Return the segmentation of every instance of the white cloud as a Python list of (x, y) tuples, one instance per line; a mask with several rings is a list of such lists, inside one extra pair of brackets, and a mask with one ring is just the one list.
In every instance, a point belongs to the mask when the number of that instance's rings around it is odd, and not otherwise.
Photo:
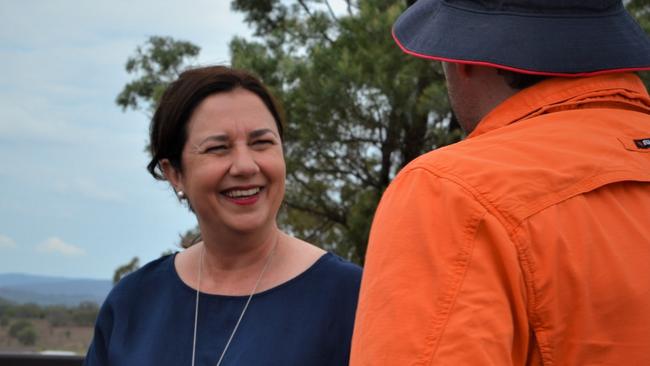
[(36, 250), (43, 253), (57, 253), (66, 256), (78, 256), (86, 254), (84, 250), (74, 245), (67, 243), (60, 239), (56, 237), (51, 237), (46, 240), (42, 243), (37, 246)]
[(11, 249), (16, 248), (17, 245), (16, 244), (14, 240), (9, 237), (2, 235), (0, 235), (0, 249)]
[[(156, 259), (161, 249), (154, 243), (175, 242), (177, 233), (195, 225), (195, 218), (169, 197), (167, 184), (156, 182), (146, 174), (147, 155), (143, 150), (147, 140), (148, 117), (139, 112), (122, 113), (114, 99), (125, 84), (134, 77), (124, 70), (126, 59), (153, 34), (194, 42), (202, 48), (196, 64), (229, 62), (228, 43), (234, 35), (249, 37), (251, 30), (243, 23), (243, 14), (230, 11), (230, 1), (223, 0), (169, 1), (138, 0), (91, 1), (69, 0), (0, 0), (0, 156), (0, 183), (3, 193), (0, 203), (0, 233), (12, 235), (12, 241), (0, 240), (0, 271), (10, 267), (31, 268), (33, 261), (19, 249), (27, 242), (30, 250), (43, 256), (77, 255), (79, 268), (64, 268), (67, 260), (39, 261), (33, 272), (64, 271), (71, 276), (79, 276), (82, 266), (87, 276), (103, 277), (124, 261), (123, 253)], [(107, 258), (88, 255), (107, 243), (118, 245), (110, 264)], [(113, 220), (135, 235), (125, 237), (124, 233), (107, 227), (106, 220)], [(156, 228), (144, 240), (136, 228), (145, 224)], [(78, 233), (85, 238), (100, 233), (95, 240), (85, 243), (64, 233)], [(67, 239), (51, 238), (53, 232)], [(64, 243), (68, 239), (80, 247)], [(144, 241), (152, 244), (139, 245)]]

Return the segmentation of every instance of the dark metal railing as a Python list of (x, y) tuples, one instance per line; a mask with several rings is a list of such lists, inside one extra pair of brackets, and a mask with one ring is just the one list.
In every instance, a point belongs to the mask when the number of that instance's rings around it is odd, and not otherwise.
[(22, 353), (0, 353), (0, 365), (3, 366), (81, 366), (85, 357), (82, 356), (52, 355)]

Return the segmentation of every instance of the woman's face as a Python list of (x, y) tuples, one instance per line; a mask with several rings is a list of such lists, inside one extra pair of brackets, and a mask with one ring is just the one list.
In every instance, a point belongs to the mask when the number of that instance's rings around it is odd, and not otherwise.
[(281, 141), (274, 118), (260, 98), (246, 89), (235, 89), (234, 91), (212, 95), (203, 100), (194, 111), (188, 123), (188, 136), (182, 155), (182, 172), (171, 168), (173, 177), (167, 175), (174, 186), (185, 193), (200, 223), (209, 227), (245, 233), (275, 225), (276, 216), (284, 196), (285, 182), (285, 166)]

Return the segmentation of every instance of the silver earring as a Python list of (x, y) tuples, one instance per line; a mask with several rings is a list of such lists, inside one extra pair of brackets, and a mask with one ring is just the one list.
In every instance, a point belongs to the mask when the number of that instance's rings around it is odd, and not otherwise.
[(183, 200), (186, 199), (186, 195), (185, 194), (182, 190), (178, 190), (176, 193), (179, 200)]

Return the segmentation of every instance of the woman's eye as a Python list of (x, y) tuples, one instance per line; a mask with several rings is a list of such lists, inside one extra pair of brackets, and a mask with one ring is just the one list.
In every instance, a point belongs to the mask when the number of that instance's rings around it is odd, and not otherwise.
[(263, 146), (266, 145), (272, 145), (276, 143), (272, 140), (257, 140), (253, 142), (253, 145)]
[(206, 147), (205, 152), (218, 152), (223, 151), (227, 149), (227, 146), (225, 145), (218, 145), (214, 146)]

